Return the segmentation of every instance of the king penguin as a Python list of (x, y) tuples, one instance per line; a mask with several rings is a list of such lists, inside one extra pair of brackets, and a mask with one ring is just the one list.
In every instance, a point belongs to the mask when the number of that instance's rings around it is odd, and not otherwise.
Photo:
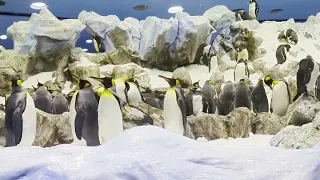
[(51, 101), (51, 106), (52, 114), (63, 114), (65, 112), (69, 112), (69, 105), (67, 100), (64, 95), (60, 92), (55, 92), (53, 96), (52, 103)]
[(201, 89), (201, 93), (204, 100), (205, 106), (207, 108), (203, 108), (203, 111), (204, 113), (215, 114), (217, 113), (217, 110), (214, 98), (218, 95), (217, 94), (214, 86), (212, 81), (211, 80), (207, 80)]
[(52, 98), (50, 93), (44, 85), (38, 82), (38, 88), (35, 93), (32, 97), (34, 101), (35, 105), (35, 107), (47, 113), (51, 113), (51, 102)]
[(99, 133), (99, 139), (101, 144), (103, 144), (109, 141), (115, 136), (122, 132), (123, 132), (123, 123), (121, 107), (120, 103), (120, 99), (110, 90), (115, 84), (114, 80), (110, 77), (99, 78), (95, 77), (90, 77), (100, 82), (104, 85), (104, 89), (100, 97), (99, 102), (98, 111)]
[(247, 63), (248, 62), (242, 59), (240, 59), (237, 63), (234, 69), (234, 82), (238, 82), (242, 79), (246, 77), (249, 78), (250, 74), (249, 69)]
[(222, 90), (222, 92), (220, 97), (217, 101), (216, 99), (218, 111), (219, 116), (220, 115), (228, 115), (234, 108), (233, 102), (234, 100), (235, 92), (235, 88), (234, 84), (230, 81), (227, 81), (224, 86)]
[(251, 110), (251, 93), (249, 88), (245, 81), (245, 79), (240, 79), (240, 80), (236, 87), (234, 103), (235, 108), (242, 107), (246, 107)]
[(123, 107), (127, 102), (128, 104), (128, 91), (130, 90), (130, 86), (127, 81), (123, 78), (118, 78), (114, 80), (115, 88), (117, 96), (120, 98), (121, 106)]
[(143, 98), (141, 93), (139, 89), (139, 85), (135, 77), (132, 77), (134, 78), (128, 80), (127, 83), (130, 86), (126, 88), (129, 90), (127, 91), (128, 103), (135, 102), (143, 102)]
[(78, 80), (79, 89), (73, 95), (72, 99), (70, 103), (70, 123), (74, 140), (72, 144), (76, 145), (87, 146), (96, 146), (100, 145), (99, 139), (98, 114), (98, 103), (95, 97), (92, 87), (91, 83), (89, 81), (82, 79)]
[(249, 14), (250, 20), (256, 20), (259, 12), (259, 7), (257, 2), (255, 1), (257, 0), (249, 0), (248, 5), (249, 3)]
[(276, 51), (277, 65), (279, 64), (283, 64), (287, 59), (287, 55), (286, 55), (290, 50), (291, 46), (288, 44), (281, 44), (283, 45), (279, 45)]
[(185, 97), (184, 97), (183, 93), (179, 80), (171, 78), (169, 78), (159, 75), (159, 77), (164, 79), (168, 82), (170, 86), (166, 92), (164, 100), (164, 128), (170, 131), (181, 135), (185, 135), (186, 133), (187, 118), (186, 111)]
[(269, 86), (272, 90), (272, 94), (270, 106), (270, 112), (273, 113), (274, 113), (280, 116), (285, 116), (287, 112), (288, 108), (291, 103), (291, 100), (290, 89), (287, 82), (284, 79), (280, 80), (273, 80), (270, 75), (267, 75), (264, 80), (265, 84)]
[(263, 79), (259, 79), (258, 82), (254, 88), (253, 87), (251, 98), (252, 99), (253, 111), (254, 113), (269, 112), (269, 105), (267, 95), (265, 90), (264, 85)]
[(5, 126), (6, 142), (5, 147), (16, 146), (31, 146), (35, 140), (36, 134), (36, 120), (37, 120), (35, 104), (32, 98), (26, 90), (22, 86), (22, 82), (19, 76), (12, 76), (10, 83), (12, 90), (11, 95), (7, 98), (5, 106)]
[(311, 56), (307, 56), (306, 58), (301, 60), (299, 64), (299, 68), (297, 74), (297, 94), (294, 98), (293, 101), (295, 101), (301, 94), (306, 93), (310, 93), (309, 95), (315, 96), (315, 86), (317, 79), (319, 75), (319, 66), (317, 62), (315, 62)]

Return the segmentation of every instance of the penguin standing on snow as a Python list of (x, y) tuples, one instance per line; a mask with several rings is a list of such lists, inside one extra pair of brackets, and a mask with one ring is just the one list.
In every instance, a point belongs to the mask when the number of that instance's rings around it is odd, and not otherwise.
[(269, 105), (267, 95), (265, 90), (264, 85), (263, 79), (259, 79), (257, 85), (253, 88), (251, 98), (252, 99), (253, 111), (254, 113), (269, 112)]
[(121, 102), (120, 98), (118, 98), (116, 94), (114, 94), (110, 88), (111, 88), (116, 84), (112, 78), (110, 77), (99, 78), (95, 77), (91, 77), (91, 78), (100, 82), (104, 85), (104, 89), (101, 95), (99, 100), (98, 111), (99, 136), (100, 143), (103, 144), (107, 142), (120, 133), (123, 132), (122, 111)]
[(309, 95), (315, 96), (315, 86), (317, 79), (319, 75), (319, 66), (317, 62), (315, 62), (311, 56), (307, 56), (306, 58), (301, 60), (299, 64), (299, 68), (297, 74), (297, 94), (294, 98), (293, 101), (295, 101), (301, 94), (306, 93), (312, 93)]
[(287, 82), (284, 80), (273, 80), (270, 75), (267, 75), (264, 80), (265, 84), (269, 86), (272, 90), (272, 94), (270, 106), (270, 112), (273, 113), (274, 113), (280, 116), (285, 116), (287, 112), (288, 108), (291, 103), (291, 100), (290, 89)]
[(247, 63), (248, 62), (242, 59), (240, 59), (237, 63), (234, 69), (234, 82), (238, 82), (242, 79), (246, 77), (249, 78), (250, 74), (249, 69)]
[(7, 98), (5, 106), (5, 124), (6, 142), (5, 147), (16, 146), (31, 146), (35, 140), (36, 134), (36, 110), (34, 102), (32, 98), (26, 90), (22, 86), (22, 82), (19, 76), (12, 76), (10, 83), (12, 90), (11, 95)]
[(72, 144), (86, 146), (96, 146), (100, 145), (99, 139), (98, 108), (98, 103), (96, 99), (90, 82), (86, 80), (81, 79), (77, 79), (79, 82), (79, 86), (80, 90), (78, 90), (73, 94), (72, 99), (70, 103), (70, 123), (74, 140)]
[(251, 93), (249, 88), (246, 83), (244, 79), (241, 79), (236, 87), (234, 103), (235, 108), (242, 107), (246, 107), (251, 110)]
[(216, 99), (217, 110), (218, 108), (218, 114), (221, 115), (228, 115), (234, 108), (233, 102), (234, 100), (235, 92), (235, 88), (234, 84), (230, 81), (227, 81), (224, 86), (222, 90), (222, 92), (220, 97), (217, 101)]
[(51, 102), (52, 98), (50, 93), (44, 85), (38, 82), (38, 88), (35, 93), (32, 97), (34, 101), (35, 105), (35, 107), (47, 113), (51, 113)]
[(249, 0), (248, 5), (249, 3), (249, 14), (250, 20), (256, 20), (259, 12), (259, 7), (257, 2), (255, 1), (257, 0)]
[(286, 29), (286, 30), (281, 32), (278, 36), (278, 40), (281, 42), (285, 42), (295, 45), (298, 43), (298, 36), (296, 32), (294, 30), (290, 29)]
[(286, 55), (289, 51), (291, 47), (289, 44), (282, 44), (284, 45), (279, 45), (276, 51), (277, 65), (279, 64), (283, 64), (287, 59), (287, 55)]
[(187, 120), (186, 109), (185, 99), (179, 80), (171, 78), (169, 78), (159, 75), (159, 77), (164, 79), (168, 82), (170, 86), (166, 92), (164, 100), (164, 127), (170, 131), (181, 135), (185, 135), (186, 131)]
[(215, 88), (211, 80), (207, 80), (203, 86), (201, 90), (201, 92), (203, 99), (204, 103), (206, 104), (204, 108), (203, 107), (203, 111), (204, 113), (215, 114), (217, 111), (216, 105), (215, 103), (215, 99), (217, 95)]
[(236, 12), (236, 19), (239, 21), (249, 20), (250, 19), (249, 14), (242, 9)]

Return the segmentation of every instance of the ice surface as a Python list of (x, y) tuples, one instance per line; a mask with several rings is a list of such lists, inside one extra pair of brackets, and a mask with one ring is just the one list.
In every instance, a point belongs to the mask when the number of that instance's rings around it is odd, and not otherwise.
[(143, 126), (132, 128), (117, 136), (105, 145), (97, 147), (80, 147), (69, 145), (61, 145), (49, 148), (30, 147), (26, 148), (18, 147), (4, 148), (0, 150), (0, 179), (54, 179), (126, 179), (130, 180), (135, 179), (143, 180), (184, 179), (211, 180), (215, 179), (228, 180), (234, 179), (285, 180), (316, 179), (320, 177), (320, 149), (307, 149), (301, 150), (283, 149), (275, 147), (255, 145), (249, 146), (212, 147), (200, 142), (195, 141), (182, 136), (171, 133), (164, 129), (152, 126)]

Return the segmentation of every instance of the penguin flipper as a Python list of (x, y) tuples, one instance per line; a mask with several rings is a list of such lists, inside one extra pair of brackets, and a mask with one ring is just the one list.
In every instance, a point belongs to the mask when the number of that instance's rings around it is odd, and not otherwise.
[(187, 118), (187, 112), (186, 108), (185, 99), (181, 88), (175, 88), (176, 90), (177, 101), (181, 111), (183, 120), (183, 125), (185, 129), (184, 129), (186, 132)]
[(26, 104), (25, 101), (19, 101), (17, 106), (13, 112), (12, 116), (12, 120), (14, 129), (15, 143), (16, 145), (19, 144), (22, 138), (23, 123), (23, 119), (22, 114), (24, 112)]
[(78, 110), (75, 118), (75, 133), (78, 139), (81, 140), (82, 138), (82, 134), (83, 124), (86, 117), (85, 112), (82, 110), (79, 111)]

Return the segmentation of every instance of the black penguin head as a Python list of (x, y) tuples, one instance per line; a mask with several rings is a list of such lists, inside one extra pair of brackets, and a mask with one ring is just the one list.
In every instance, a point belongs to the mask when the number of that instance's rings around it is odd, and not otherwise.
[(252, 3), (256, 3), (256, 0), (249, 0), (248, 4)]
[(198, 81), (194, 83), (193, 83), (192, 87), (189, 89), (194, 92), (200, 87), (199, 85), (199, 81)]
[(299, 64), (299, 69), (298, 71), (300, 72), (311, 73), (314, 67), (314, 62), (311, 56), (307, 56), (306, 58), (301, 60)]
[(79, 82), (79, 88), (82, 89), (86, 88), (91, 87), (91, 83), (89, 81), (82, 79), (80, 79)]
[(9, 83), (11, 85), (9, 86), (16, 87), (21, 86), (22, 85), (22, 81), (19, 75), (15, 75), (17, 76), (12, 76)]
[(115, 82), (113, 78), (111, 77), (105, 76), (107, 77), (101, 78), (93, 77), (89, 77), (100, 82), (104, 85), (105, 88), (109, 88), (113, 86), (115, 86)]
[(172, 87), (180, 85), (180, 83), (178, 79), (170, 78), (160, 75), (157, 76), (164, 79), (169, 83), (170, 87)]
[(265, 76), (264, 81), (264, 83), (272, 89), (273, 80), (270, 75), (266, 75), (268, 76)]
[(285, 47), (287, 51), (289, 51), (291, 47), (289, 44), (286, 44)]

